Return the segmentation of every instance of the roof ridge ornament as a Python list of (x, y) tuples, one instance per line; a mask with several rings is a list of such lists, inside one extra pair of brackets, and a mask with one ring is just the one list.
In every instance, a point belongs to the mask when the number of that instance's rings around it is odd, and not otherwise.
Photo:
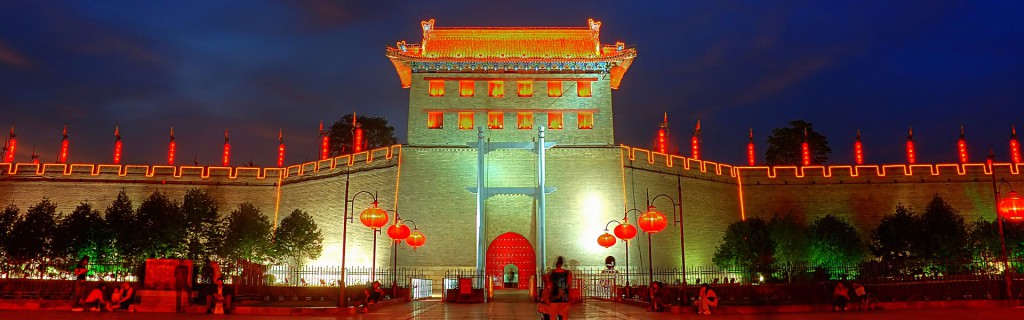
[(429, 33), (433, 30), (435, 23), (435, 19), (429, 19), (431, 20), (421, 21), (421, 25), (423, 32), (423, 38), (427, 40)]

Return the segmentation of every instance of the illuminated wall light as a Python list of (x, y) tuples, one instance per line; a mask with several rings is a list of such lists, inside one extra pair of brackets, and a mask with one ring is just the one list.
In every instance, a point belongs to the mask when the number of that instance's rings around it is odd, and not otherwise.
[(285, 156), (285, 145), (283, 142), (283, 129), (279, 129), (279, 143), (278, 152), (277, 167), (283, 167), (284, 160)]
[(173, 127), (171, 127), (170, 132), (170, 136), (168, 148), (168, 155), (167, 159), (168, 165), (169, 165), (173, 166), (175, 162), (176, 148), (176, 144), (173, 129)]
[(15, 155), (17, 143), (16, 135), (14, 131), (14, 126), (12, 125), (9, 135), (6, 152), (4, 156), (4, 163), (13, 163)]
[(66, 124), (63, 129), (63, 136), (59, 155), (58, 156), (58, 163), (66, 163), (67, 161), (69, 149), (69, 142), (67, 133), (67, 129)]
[(863, 149), (861, 139), (861, 134), (859, 130), (858, 129), (854, 147), (855, 151), (855, 163), (858, 165), (864, 164), (863, 163), (864, 158), (863, 153)]
[(221, 165), (226, 167), (230, 166), (230, 145), (229, 140), (228, 131), (229, 130), (225, 129), (225, 133), (223, 149), (222, 163), (223, 164)]
[(959, 160), (961, 164), (969, 162), (968, 161), (967, 147), (963, 125), (961, 125), (961, 133), (959, 137), (957, 145), (958, 149)]
[(320, 130), (319, 128), (321, 140), (320, 149), (320, 160), (324, 160), (329, 158), (329, 135), (324, 131), (323, 122), (322, 120), (320, 123)]
[(113, 163), (116, 164), (120, 164), (122, 152), (122, 144), (121, 137), (119, 134), (119, 128), (115, 126), (115, 143), (114, 148)]
[(913, 136), (912, 127), (911, 127), (908, 132), (907, 140), (906, 145), (907, 160), (908, 164), (916, 164), (916, 156), (914, 144), (913, 140)]
[(756, 163), (755, 149), (755, 145), (753, 139), (752, 127), (749, 130), (749, 138), (747, 146), (747, 155), (748, 165), (753, 167)]
[[(700, 151), (699, 138), (701, 132), (700, 125), (700, 121), (698, 120), (691, 140), (692, 158), (697, 160), (701, 159), (700, 155)], [(667, 113), (666, 116), (665, 123), (667, 127)]]
[(802, 165), (807, 166), (811, 164), (810, 150), (808, 142), (808, 133), (806, 128), (804, 128), (804, 132), (805, 138), (801, 145)]
[(1011, 158), (1012, 163), (1016, 164), (1021, 163), (1021, 154), (1019, 142), (1016, 134), (1015, 125), (1011, 129), (1011, 137), (1009, 143)]

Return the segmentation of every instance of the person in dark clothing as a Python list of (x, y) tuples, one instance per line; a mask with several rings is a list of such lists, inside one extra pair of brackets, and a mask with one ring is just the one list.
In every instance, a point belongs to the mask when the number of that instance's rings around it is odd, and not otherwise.
[(650, 283), (650, 306), (647, 311), (659, 312), (664, 311), (665, 302), (664, 291), (660, 282), (655, 281)]
[(363, 294), (362, 309), (363, 313), (368, 312), (368, 306), (376, 303), (380, 301), (384, 297), (385, 293), (381, 288), (379, 281), (374, 281), (368, 288), (364, 289)]
[(557, 316), (564, 320), (568, 320), (568, 312), (570, 305), (570, 295), (571, 273), (567, 270), (563, 269), (564, 262), (564, 258), (559, 256), (556, 261), (555, 269), (551, 271), (549, 276), (551, 284), (551, 292), (549, 298), (549, 302), (548, 311), (551, 316)]
[(189, 267), (185, 264), (185, 260), (181, 260), (174, 270), (176, 302), (176, 308), (177, 312), (184, 312), (184, 307), (191, 303), (189, 301), (191, 294), (191, 286), (190, 282), (191, 277)]
[(89, 259), (89, 256), (85, 255), (87, 256), (83, 256), (76, 266), (74, 270), (75, 282), (72, 291), (72, 301), (74, 301), (75, 307), (79, 306), (79, 301), (82, 297), (84, 292), (84, 286), (87, 280)]
[(213, 290), (206, 297), (207, 314), (211, 314), (214, 313), (217, 303), (221, 303), (225, 313), (231, 313), (232, 308), (233, 294), (230, 288), (226, 287), (223, 283), (223, 277), (218, 277), (213, 284)]

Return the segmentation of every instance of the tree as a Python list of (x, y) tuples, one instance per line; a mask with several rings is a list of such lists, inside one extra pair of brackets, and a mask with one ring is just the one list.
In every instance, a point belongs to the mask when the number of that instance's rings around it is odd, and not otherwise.
[(911, 259), (918, 249), (916, 245), (920, 243), (920, 224), (919, 217), (910, 209), (901, 204), (898, 204), (894, 213), (884, 216), (878, 225), (872, 232), (870, 237), (871, 241), (870, 249), (874, 255), (884, 260), (897, 261), (901, 262)]
[(142, 240), (139, 246), (141, 253), (148, 257), (183, 257), (185, 245), (185, 218), (178, 203), (170, 199), (166, 194), (159, 191), (155, 191), (141, 203), (136, 212), (135, 228), (139, 228), (145, 232), (139, 233), (140, 237), (135, 240)]
[(859, 264), (864, 258), (864, 249), (858, 231), (847, 221), (830, 214), (815, 220), (809, 227), (810, 243), (810, 262), (816, 266), (826, 267)]
[(811, 123), (800, 120), (795, 120), (790, 122), (790, 127), (786, 127), (773, 129), (772, 134), (767, 140), (768, 146), (765, 154), (765, 158), (768, 165), (800, 165), (802, 157), (802, 144), (805, 140), (805, 131), (807, 140), (811, 154), (811, 164), (823, 164), (828, 161), (831, 150), (828, 144), (826, 137), (815, 131)]
[(186, 236), (185, 256), (190, 259), (197, 260), (211, 256), (219, 251), (218, 246), (222, 243), (223, 229), (216, 202), (208, 192), (197, 188), (186, 190), (181, 207), (185, 218), (186, 224), (185, 232)]
[(798, 268), (807, 262), (809, 247), (807, 229), (805, 225), (792, 214), (776, 215), (769, 221), (767, 226), (769, 236), (775, 244), (773, 253), (776, 269), (784, 272), (788, 281), (792, 282), (792, 273)]
[(957, 261), (968, 258), (968, 242), (966, 226), (963, 217), (936, 193), (920, 218), (920, 234), (918, 247), (922, 258), (935, 262), (952, 260)]
[[(968, 235), (971, 249), (975, 256), (990, 261), (1002, 258), (1001, 240), (999, 235), (998, 222), (979, 219), (968, 227), (969, 232)], [(1008, 220), (1004, 220), (1003, 225), (1007, 254), (1012, 259), (1020, 259), (1024, 258), (1024, 222)]]
[[(20, 218), (20, 209), (12, 203), (5, 208), (0, 214), (0, 243), (6, 244), (10, 242), (11, 231), (13, 226)], [(0, 246), (0, 250), (3, 250), (1, 256), (6, 256), (7, 254), (5, 246)]]
[(136, 216), (131, 199), (127, 196), (126, 192), (123, 188), (118, 194), (114, 201), (106, 209), (104, 215), (108, 230), (113, 236), (113, 247), (115, 252), (123, 258), (145, 258), (139, 256), (141, 243), (139, 239), (142, 232), (135, 224)]
[(224, 243), (221, 249), (223, 255), (234, 259), (260, 263), (268, 261), (273, 252), (273, 245), (271, 239), (271, 224), (268, 218), (260, 212), (259, 208), (248, 202), (244, 202), (231, 212), (228, 218), (225, 233)]
[(53, 242), (53, 256), (58, 257), (69, 257), (74, 259), (86, 255), (94, 259), (111, 255), (111, 248), (112, 236), (109, 232), (105, 223), (98, 210), (94, 209), (90, 203), (82, 202), (68, 215), (61, 217), (57, 224)]
[[(367, 150), (384, 147), (397, 144), (398, 140), (394, 135), (394, 129), (385, 118), (381, 117), (363, 116), (358, 116), (357, 120), (363, 130), (364, 142), (366, 145), (363, 150)], [(345, 115), (331, 126), (329, 135), (330, 137), (330, 144), (329, 148), (332, 156), (349, 153), (353, 152), (352, 149), (354, 127), (352, 123), (353, 115)]]
[(322, 233), (313, 219), (309, 214), (299, 209), (295, 209), (285, 218), (281, 221), (280, 225), (274, 232), (274, 242), (276, 255), (286, 260), (293, 266), (297, 267), (303, 265), (307, 259), (317, 259), (320, 255), (323, 249), (322, 245), (323, 239)]
[(763, 219), (756, 217), (745, 220), (735, 222), (729, 225), (724, 236), (713, 257), (713, 263), (720, 268), (728, 269), (741, 268), (752, 273), (770, 274), (772, 264), (775, 245), (769, 234), (767, 224)]
[(7, 253), (13, 257), (22, 259), (33, 260), (41, 258), (50, 254), (54, 228), (56, 224), (56, 205), (47, 198), (43, 198), (38, 204), (29, 208), (24, 217), (14, 223), (10, 232), (8, 241), (4, 243)]

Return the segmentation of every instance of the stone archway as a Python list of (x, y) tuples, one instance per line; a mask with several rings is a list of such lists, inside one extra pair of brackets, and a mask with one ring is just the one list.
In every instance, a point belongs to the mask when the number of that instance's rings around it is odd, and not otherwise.
[(508, 232), (499, 236), (491, 242), (487, 250), (486, 257), (486, 274), (493, 279), (503, 279), (505, 266), (511, 264), (516, 266), (519, 271), (519, 277), (518, 289), (529, 289), (529, 278), (536, 274), (536, 261), (534, 248), (528, 240), (520, 234), (512, 232)]

